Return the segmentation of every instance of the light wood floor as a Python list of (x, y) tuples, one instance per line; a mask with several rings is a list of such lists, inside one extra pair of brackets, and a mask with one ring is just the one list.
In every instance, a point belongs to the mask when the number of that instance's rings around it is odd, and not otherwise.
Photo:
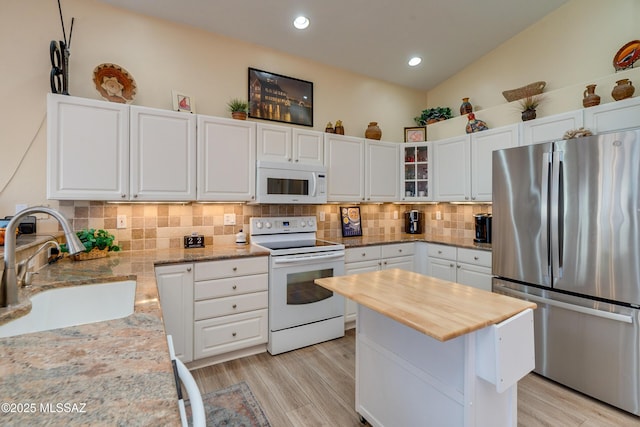
[[(351, 330), (342, 338), (275, 356), (265, 353), (192, 371), (202, 393), (218, 390), (244, 380), (250, 387), (265, 412), (273, 427), (304, 427), (308, 426), (357, 427), (362, 426), (355, 411), (355, 330)], [(640, 419), (610, 406), (561, 386), (535, 374), (530, 374), (518, 383), (518, 426), (527, 427), (547, 426), (552, 427), (640, 426)]]

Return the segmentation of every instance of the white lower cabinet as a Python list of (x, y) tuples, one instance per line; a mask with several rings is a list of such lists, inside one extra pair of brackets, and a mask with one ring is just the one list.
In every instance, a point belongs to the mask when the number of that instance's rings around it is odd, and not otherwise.
[(178, 264), (178, 265), (156, 266), (155, 271), (157, 284), (165, 329), (165, 333), (172, 336), (176, 355), (183, 363), (192, 362), (193, 356), (193, 264)]
[[(398, 243), (396, 244), (369, 246), (354, 248), (348, 248), (345, 252), (345, 275), (362, 273), (376, 271), (384, 269), (397, 268), (410, 271), (416, 271), (414, 255), (415, 247), (415, 243)], [(355, 323), (357, 304), (348, 298), (345, 298), (345, 323), (353, 326)]]
[(470, 286), (484, 290), (491, 291), (491, 284), (492, 280), (491, 269), (491, 251), (486, 251), (435, 244), (428, 244), (427, 253), (427, 265), (426, 274), (433, 277)]
[(172, 335), (177, 357), (184, 362), (193, 362), (193, 366), (203, 366), (265, 351), (268, 338), (268, 256), (239, 258), (215, 261), (163, 266), (158, 266), (155, 270), (166, 333)]
[[(194, 286), (194, 360), (217, 356), (220, 361), (264, 351), (268, 338), (268, 257), (251, 257), (199, 263), (195, 263)], [(227, 356), (233, 353), (232, 357)]]

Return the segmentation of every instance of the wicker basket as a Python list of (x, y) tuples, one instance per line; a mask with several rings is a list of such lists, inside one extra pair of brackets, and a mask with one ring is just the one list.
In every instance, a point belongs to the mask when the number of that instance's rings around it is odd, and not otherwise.
[(70, 256), (74, 261), (78, 261), (89, 260), (107, 257), (108, 255), (108, 248), (103, 249), (101, 250), (95, 248), (88, 252), (82, 252), (78, 254)]
[(505, 98), (508, 102), (512, 102), (530, 96), (538, 95), (542, 93), (544, 88), (546, 85), (546, 81), (538, 81), (522, 87), (516, 89), (504, 91), (502, 93)]

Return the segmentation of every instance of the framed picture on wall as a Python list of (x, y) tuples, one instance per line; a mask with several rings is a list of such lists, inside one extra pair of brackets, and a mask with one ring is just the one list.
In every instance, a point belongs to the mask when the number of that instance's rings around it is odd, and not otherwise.
[(307, 126), (313, 126), (313, 82), (306, 81), (249, 67), (248, 72), (248, 83), (249, 117), (254, 118), (295, 124)]
[(405, 142), (422, 142), (426, 141), (426, 126), (419, 127), (405, 127), (404, 130), (405, 138)]
[(360, 207), (341, 207), (340, 210), (341, 214), (342, 236), (345, 237), (362, 236), (362, 227), (360, 211)]

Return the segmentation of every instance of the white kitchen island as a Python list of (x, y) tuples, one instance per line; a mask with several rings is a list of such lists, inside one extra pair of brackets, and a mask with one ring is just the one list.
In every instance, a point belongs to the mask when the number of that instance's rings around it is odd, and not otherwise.
[(317, 279), (315, 283), (353, 300), (358, 303), (356, 334), (356, 412), (372, 426), (400, 427), (407, 426), (449, 426), (486, 427), (517, 426), (517, 381), (534, 368), (533, 303), (398, 269), (393, 269), (345, 276)]

